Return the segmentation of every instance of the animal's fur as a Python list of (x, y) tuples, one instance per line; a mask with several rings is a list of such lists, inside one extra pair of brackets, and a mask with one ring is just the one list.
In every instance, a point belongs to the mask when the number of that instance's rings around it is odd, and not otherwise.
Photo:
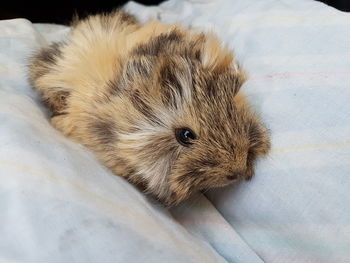
[[(52, 112), (52, 124), (66, 135), (92, 149), (100, 160), (116, 174), (124, 177), (134, 184), (143, 185), (145, 191), (152, 194), (167, 205), (177, 204), (194, 192), (212, 187), (227, 185), (236, 179), (249, 178), (253, 175), (255, 158), (267, 154), (269, 147), (269, 138), (266, 130), (258, 118), (250, 109), (242, 95), (236, 95), (245, 80), (246, 76), (237, 64), (233, 67), (233, 53), (226, 48), (222, 47), (219, 40), (212, 34), (195, 33), (185, 29), (178, 25), (168, 25), (153, 21), (142, 25), (131, 15), (117, 11), (111, 14), (95, 15), (74, 23), (67, 42), (55, 43), (39, 52), (33, 59), (30, 68), (30, 80), (33, 87), (41, 93), (44, 100)], [(176, 140), (174, 130), (180, 127), (188, 127), (198, 136), (189, 147), (182, 146)]]

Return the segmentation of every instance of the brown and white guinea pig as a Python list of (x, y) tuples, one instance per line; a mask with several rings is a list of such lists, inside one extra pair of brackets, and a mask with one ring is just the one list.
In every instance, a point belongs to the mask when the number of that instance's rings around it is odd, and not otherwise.
[(39, 51), (31, 61), (29, 78), (33, 87), (40, 92), (45, 103), (52, 111), (52, 124), (68, 137), (90, 148), (102, 162), (116, 174), (122, 176), (132, 183), (139, 186), (165, 204), (174, 205), (189, 197), (193, 193), (210, 188), (223, 186), (240, 179), (248, 179), (254, 174), (254, 165), (257, 158), (266, 154), (269, 149), (269, 135), (259, 118), (249, 107), (243, 96), (237, 93), (245, 80), (245, 74), (233, 59), (233, 53), (221, 45), (219, 40), (212, 34), (194, 32), (177, 25), (168, 25), (153, 21), (141, 25), (133, 16), (121, 11), (116, 11), (110, 14), (95, 15), (73, 23), (69, 37), (66, 41), (53, 44)]

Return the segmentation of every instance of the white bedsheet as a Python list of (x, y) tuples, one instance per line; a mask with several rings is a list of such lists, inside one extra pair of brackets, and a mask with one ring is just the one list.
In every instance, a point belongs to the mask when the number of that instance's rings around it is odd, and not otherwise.
[(34, 25), (23, 19), (0, 21), (0, 262), (202, 262), (345, 263), (350, 262), (350, 32), (350, 15), (336, 10), (321, 3), (309, 0), (218, 0), (170, 0), (158, 6), (146, 7), (131, 2), (125, 8), (143, 20), (154, 18), (167, 22), (179, 22), (200, 29), (214, 30), (234, 50), (250, 77), (244, 89), (272, 132), (272, 151), (269, 157), (259, 162), (256, 175), (252, 181), (210, 192), (207, 197), (191, 200), (168, 212), (146, 198), (122, 179), (114, 176), (95, 160), (92, 154), (83, 147), (68, 140), (50, 126), (47, 113), (26, 81), (26, 59), (33, 50), (54, 40), (62, 38), (68, 29), (64, 27), (49, 25)]

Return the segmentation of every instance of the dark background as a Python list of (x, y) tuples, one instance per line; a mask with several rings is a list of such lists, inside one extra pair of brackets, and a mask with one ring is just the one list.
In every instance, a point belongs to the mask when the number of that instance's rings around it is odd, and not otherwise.
[[(81, 1), (54, 0), (34, 1), (2, 0), (2, 2), (9, 2), (7, 7), (2, 4), (0, 8), (0, 19), (26, 18), (35, 23), (51, 23), (68, 24), (76, 13), (80, 18), (90, 14), (101, 12), (107, 12), (126, 3), (128, 1), (108, 0), (100, 0), (96, 2), (94, 0), (90, 1), (87, 0), (82, 3)], [(350, 0), (323, 0), (321, 1), (340, 10), (350, 12)], [(156, 5), (162, 2), (161, 0), (138, 0), (137, 2), (147, 5)]]

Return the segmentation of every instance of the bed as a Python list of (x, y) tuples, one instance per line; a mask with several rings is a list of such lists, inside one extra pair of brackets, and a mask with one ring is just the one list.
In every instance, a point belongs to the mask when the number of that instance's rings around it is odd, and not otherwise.
[(96, 160), (93, 154), (82, 146), (67, 139), (49, 124), (49, 114), (42, 104), (38, 95), (30, 87), (26, 78), (28, 58), (38, 48), (65, 37), (70, 29), (62, 25), (34, 24), (25, 19), (0, 20), (0, 230), (0, 262), (107, 262), (171, 262), (300, 263), (350, 263), (350, 23), (350, 14), (339, 11), (319, 2), (308, 0), (169, 0), (157, 6), (146, 7), (131, 1), (124, 8), (142, 20), (156, 19), (169, 23), (176, 22), (199, 30), (214, 31), (236, 54), (237, 58), (248, 72), (249, 78), (243, 89), (271, 131), (272, 150), (269, 156), (258, 163), (256, 176), (250, 181), (211, 191), (168, 210), (141, 193), (123, 179), (114, 175)]

